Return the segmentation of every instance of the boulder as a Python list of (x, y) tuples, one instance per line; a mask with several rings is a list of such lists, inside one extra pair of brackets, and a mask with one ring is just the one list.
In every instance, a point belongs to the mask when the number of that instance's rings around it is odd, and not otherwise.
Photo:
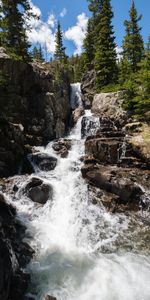
[(122, 105), (124, 101), (125, 96), (125, 92), (123, 91), (117, 91), (119, 92), (111, 93), (104, 93), (96, 94), (92, 103), (92, 112), (96, 114), (101, 115), (103, 114), (111, 119), (118, 120), (123, 126), (127, 120), (127, 113), (122, 109)]
[(68, 153), (69, 149), (70, 151), (71, 145), (71, 141), (66, 139), (61, 139), (59, 140), (54, 142), (52, 146), (52, 147), (56, 153), (62, 157), (63, 158), (67, 157)]
[(31, 162), (32, 162), (33, 166), (35, 166), (35, 168), (37, 168), (43, 171), (49, 171), (54, 170), (57, 164), (57, 158), (53, 157), (46, 153), (35, 153), (28, 156), (28, 157)]
[(55, 297), (48, 295), (47, 295), (44, 300), (57, 300), (56, 297)]
[(113, 164), (117, 164), (119, 159), (119, 152), (118, 152), (122, 145), (122, 141), (121, 143), (120, 139), (114, 138), (94, 138), (92, 139), (87, 139), (85, 143), (85, 154), (90, 155), (91, 155), (101, 163), (105, 164), (106, 163)]
[(27, 184), (25, 188), (25, 191), (28, 197), (34, 202), (41, 203), (39, 204), (44, 204), (46, 203), (48, 199), (52, 199), (53, 197), (53, 187), (51, 185), (44, 183), (41, 179), (33, 177)]
[(129, 173), (120, 168), (119, 170), (110, 168), (111, 167), (99, 166), (93, 167), (93, 165), (88, 165), (88, 166), (85, 170), (85, 166), (82, 170), (82, 173), (85, 179), (86, 177), (90, 183), (101, 189), (118, 196), (122, 203), (126, 204), (129, 202), (136, 201), (134, 202), (140, 201), (143, 194), (143, 192), (139, 185), (136, 184), (128, 177)]
[(79, 107), (75, 109), (72, 114), (73, 124), (76, 124), (80, 117), (84, 115), (84, 109), (81, 107)]

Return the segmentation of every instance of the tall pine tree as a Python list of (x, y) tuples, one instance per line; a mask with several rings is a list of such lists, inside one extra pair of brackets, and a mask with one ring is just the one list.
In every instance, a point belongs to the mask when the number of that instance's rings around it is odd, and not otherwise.
[(139, 21), (141, 20), (142, 16), (138, 16), (134, 1), (135, 0), (132, 0), (132, 4), (131, 8), (129, 12), (130, 18), (130, 20), (125, 20), (124, 24), (125, 26), (126, 34), (123, 41), (123, 47), (122, 45), (123, 51), (123, 58), (128, 60), (131, 65), (131, 68), (133, 72), (134, 72), (138, 70), (138, 64), (142, 59), (144, 51), (143, 40), (141, 34), (140, 35), (141, 28), (138, 24)]
[(30, 5), (28, 0), (14, 0), (16, 1), (8, 0), (1, 0), (0, 11), (1, 15), (0, 22), (0, 45), (5, 47), (8, 51), (23, 59), (29, 59), (28, 50), (29, 45), (26, 33), (25, 22), (25, 17), (26, 15), (26, 19), (30, 17), (32, 15)]
[(95, 49), (94, 41), (93, 28), (93, 21), (94, 20), (90, 19), (88, 21), (86, 37), (85, 37), (83, 45), (84, 51), (84, 55), (85, 69), (88, 70), (91, 68), (92, 68), (94, 59)]
[(83, 46), (85, 51), (84, 51), (85, 69), (89, 69), (92, 68), (94, 60), (96, 45), (96, 43), (98, 32), (99, 14), (100, 15), (102, 7), (102, 4), (103, 0), (88, 0), (89, 4), (89, 10), (91, 11), (92, 15), (88, 22), (87, 31)]
[(64, 62), (66, 62), (67, 57), (65, 53), (65, 47), (63, 45), (63, 40), (62, 36), (63, 36), (60, 23), (58, 20), (58, 24), (56, 34), (56, 46), (55, 50), (54, 57), (57, 61)]
[(97, 76), (96, 77), (96, 86), (98, 91), (104, 86), (115, 83), (117, 79), (117, 72), (118, 72), (116, 60), (117, 56), (116, 51), (116, 47), (114, 33), (112, 23), (113, 14), (112, 9), (110, 2), (110, 0), (103, 0), (101, 11), (99, 15), (99, 21), (97, 29), (98, 34), (96, 39), (95, 52), (95, 68)]

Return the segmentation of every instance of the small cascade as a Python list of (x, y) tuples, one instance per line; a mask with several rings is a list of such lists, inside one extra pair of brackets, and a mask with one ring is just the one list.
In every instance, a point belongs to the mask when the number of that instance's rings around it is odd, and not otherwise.
[(71, 108), (74, 109), (80, 107), (82, 108), (83, 107), (81, 95), (81, 84), (79, 83), (75, 83), (71, 84)]
[(98, 117), (87, 114), (87, 116), (84, 116), (82, 120), (82, 138), (88, 137), (89, 136), (93, 136), (97, 134), (100, 128), (100, 118)]

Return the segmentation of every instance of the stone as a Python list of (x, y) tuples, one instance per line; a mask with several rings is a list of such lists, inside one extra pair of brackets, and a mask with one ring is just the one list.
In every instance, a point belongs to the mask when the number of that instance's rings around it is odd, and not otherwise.
[(45, 204), (48, 200), (53, 198), (53, 187), (49, 184), (44, 183), (41, 179), (33, 177), (30, 181), (29, 184), (28, 182), (25, 188), (25, 191), (28, 197), (34, 202), (40, 203), (41, 204)]
[(124, 101), (125, 96), (125, 92), (123, 91), (117, 91), (119, 92), (111, 93), (104, 93), (96, 94), (92, 103), (92, 112), (99, 115), (105, 114), (104, 115), (115, 120), (119, 120), (121, 124), (125, 124), (125, 123), (127, 120), (127, 113), (122, 109), (122, 105)]
[(25, 228), (20, 222), (16, 220), (16, 209), (12, 205), (8, 203), (4, 195), (0, 192), (0, 299), (7, 300), (9, 299), (14, 300), (18, 300), (22, 299), (24, 293), (26, 292), (30, 278), (29, 274), (23, 273), (22, 267), (26, 267), (27, 264), (31, 259), (33, 255), (33, 251), (30, 246), (22, 241), (24, 237)]
[(45, 153), (35, 153), (33, 154), (32, 154), (28, 156), (30, 161), (34, 164), (33, 165), (43, 171), (49, 171), (54, 170), (57, 164), (57, 158), (51, 156)]
[(94, 97), (95, 91), (96, 75), (95, 71), (93, 70), (89, 70), (91, 71), (86, 72), (83, 77), (82, 80), (81, 84), (82, 98), (83, 104), (85, 109), (87, 109), (91, 108), (93, 99)]
[(120, 168), (118, 171), (118, 169), (104, 166), (96, 166), (96, 169), (94, 165), (89, 165), (82, 169), (82, 173), (84, 178), (87, 178), (90, 183), (95, 185), (97, 187), (108, 192), (116, 195), (119, 196), (120, 201), (125, 204), (131, 201), (137, 202), (136, 201), (140, 202), (140, 200), (143, 194), (143, 192), (139, 185), (136, 184), (128, 177), (129, 173)]
[(140, 122), (130, 122), (132, 123), (127, 123), (124, 127), (125, 130), (129, 131), (140, 132), (141, 131), (142, 123)]
[(76, 124), (80, 117), (84, 115), (84, 109), (81, 107), (79, 107), (75, 109), (72, 113), (73, 124)]
[(68, 150), (70, 150), (71, 146), (71, 141), (66, 139), (61, 139), (53, 143), (52, 147), (56, 153), (62, 157), (62, 158), (66, 158), (68, 154)]
[(55, 297), (48, 295), (47, 295), (44, 300), (57, 300), (56, 297)]
[(6, 53), (6, 49), (2, 47), (0, 47), (0, 58), (5, 59), (10, 59), (10, 56)]
[(122, 144), (122, 143), (120, 140), (113, 138), (112, 139), (108, 138), (92, 138), (94, 139), (90, 139), (86, 140), (85, 145), (85, 154), (90, 155), (91, 155), (101, 163), (113, 164), (117, 163), (119, 158), (118, 153), (118, 149), (120, 149)]

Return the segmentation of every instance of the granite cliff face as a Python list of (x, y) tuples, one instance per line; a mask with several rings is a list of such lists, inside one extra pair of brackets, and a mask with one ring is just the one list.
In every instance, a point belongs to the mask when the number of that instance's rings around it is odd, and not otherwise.
[(49, 63), (41, 64), (37, 63), (29, 64), (19, 61), (14, 61), (6, 54), (4, 49), (1, 48), (0, 55), (0, 73), (1, 77), (0, 90), (1, 97), (0, 106), (0, 138), (1, 142), (0, 149), (0, 176), (8, 176), (16, 173), (17, 172), (20, 161), (28, 151), (29, 147), (25, 145), (41, 145), (55, 138), (62, 137), (65, 133), (68, 125), (70, 114), (70, 103), (69, 99), (70, 95), (70, 86), (68, 77), (64, 70), (60, 70), (59, 79), (57, 79), (55, 69)]

